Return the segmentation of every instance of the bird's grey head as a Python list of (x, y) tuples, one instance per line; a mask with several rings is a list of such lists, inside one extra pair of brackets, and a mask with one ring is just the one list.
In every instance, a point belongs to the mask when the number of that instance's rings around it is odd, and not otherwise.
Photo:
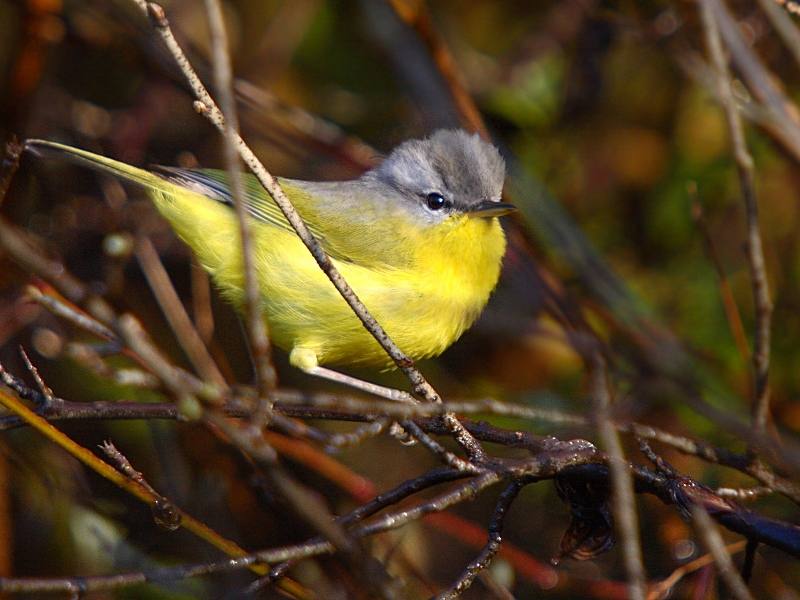
[(477, 133), (471, 135), (462, 130), (438, 130), (426, 139), (406, 141), (395, 148), (382, 164), (364, 176), (392, 187), (412, 204), (404, 206), (432, 222), (440, 222), (452, 215), (486, 209), (487, 205), (500, 202), (505, 174), (505, 163), (495, 147), (481, 138)]

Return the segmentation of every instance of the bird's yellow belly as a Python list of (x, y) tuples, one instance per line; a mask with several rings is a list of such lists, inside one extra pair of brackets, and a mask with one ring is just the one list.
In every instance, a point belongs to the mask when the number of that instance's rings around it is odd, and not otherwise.
[[(289, 255), (273, 256), (273, 261), (284, 262), (276, 269), (260, 275), (266, 317), (274, 343), (286, 349), (305, 348), (313, 351), (319, 363), (356, 365), (391, 366), (391, 361), (310, 256), (305, 247), (301, 246)], [(334, 261), (344, 277), (371, 313), (400, 348), (414, 359), (438, 355), (457, 339), (474, 321), (482, 309), (491, 290), (478, 294), (462, 292), (454, 293), (449, 287), (441, 288), (435, 284), (436, 276), (423, 268), (398, 270), (376, 270)], [(294, 273), (293, 277), (287, 278), (286, 273)], [(298, 255), (308, 260), (297, 260)]]

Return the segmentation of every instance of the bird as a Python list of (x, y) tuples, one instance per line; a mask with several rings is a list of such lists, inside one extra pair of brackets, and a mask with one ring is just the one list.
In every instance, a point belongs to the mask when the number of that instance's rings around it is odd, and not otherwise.
[[(409, 139), (396, 146), (378, 166), (348, 181), (311, 181), (278, 178), (279, 183), (324, 250), (363, 303), (399, 347), (414, 360), (439, 356), (477, 320), (498, 282), (507, 239), (497, 218), (517, 210), (502, 199), (506, 165), (497, 148), (476, 134), (443, 128), (422, 139)], [(394, 364), (342, 298), (254, 175), (244, 174), (246, 208), (253, 219), (253, 249), (262, 309), (272, 342), (289, 352), (290, 364), (312, 373), (323, 365), (389, 368)], [(161, 215), (191, 249), (225, 298), (241, 311), (246, 298), (239, 229), (227, 171), (162, 167), (147, 170), (57, 142), (33, 139), (26, 141), (26, 149), (41, 156), (57, 156), (143, 187)]]

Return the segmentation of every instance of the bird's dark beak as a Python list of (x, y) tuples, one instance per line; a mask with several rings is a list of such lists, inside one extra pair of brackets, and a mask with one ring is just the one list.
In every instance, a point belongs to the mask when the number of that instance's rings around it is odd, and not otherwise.
[(514, 205), (507, 203), (488, 200), (484, 200), (475, 206), (470, 208), (468, 214), (476, 217), (485, 218), (490, 218), (503, 216), (516, 211), (517, 210)]

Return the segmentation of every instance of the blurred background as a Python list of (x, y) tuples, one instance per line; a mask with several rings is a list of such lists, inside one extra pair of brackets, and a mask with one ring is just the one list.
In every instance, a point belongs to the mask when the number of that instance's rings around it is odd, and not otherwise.
[[(617, 419), (645, 422), (742, 453), (747, 442), (717, 418), (720, 413), (747, 423), (752, 390), (753, 290), (747, 267), (745, 217), (723, 113), (709, 91), (704, 39), (694, 2), (408, 0), (235, 0), (225, 4), (243, 136), (273, 174), (304, 179), (354, 178), (400, 141), (443, 127), (476, 128), (482, 121), (464, 115), (471, 101), (509, 164), (506, 197), (521, 210), (505, 223), (510, 245), (500, 284), (478, 324), (440, 358), (419, 365), (438, 391), (450, 398), (492, 397), (571, 414), (590, 410), (584, 356), (599, 348), (611, 365)], [(0, 0), (0, 134), (58, 140), (138, 165), (223, 166), (220, 136), (192, 107), (192, 98), (160, 41), (132, 3), (119, 0)], [(228, 381), (250, 385), (254, 378), (239, 317), (215, 294), (192, 257), (140, 191), (57, 161), (24, 156), (1, 208), (3, 218), (122, 312), (134, 312), (169, 359), (189, 368), (132, 254), (134, 236), (149, 236)], [(33, 431), (21, 428), (0, 435), (0, 572), (31, 576), (86, 575), (208, 560), (220, 555), (184, 533), (160, 530), (144, 506), (101, 480)], [(110, 438), (162, 494), (248, 550), (301, 541), (309, 535), (243, 457), (200, 424), (77, 421), (58, 426), (87, 448)], [(734, 88), (748, 118), (747, 141), (754, 158), (766, 264), (775, 309), (771, 366), (773, 421), (791, 452), (800, 428), (800, 235), (800, 170), (793, 132), (763, 110), (768, 101), (745, 76)], [(22, 346), (56, 396), (72, 400), (164, 400), (159, 392), (108, 382), (75, 354), (91, 338), (24, 298), (33, 275), (0, 251), (0, 362), (7, 371), (31, 381), (18, 349)], [(567, 560), (550, 570), (570, 515), (549, 482), (527, 487), (510, 515), (506, 540), (523, 555), (498, 559), (494, 572), (520, 598), (624, 598), (624, 574), (619, 547), (585, 563)], [(497, 495), (491, 492), (452, 512), (463, 522), (422, 523), (376, 541), (379, 555), (424, 598), (450, 583), (485, 541), (480, 529), (471, 539), (465, 523), (486, 528)], [(796, 28), (796, 20), (765, 1), (728, 3), (742, 35), (795, 126), (800, 48), (784, 41), (777, 28)], [(701, 554), (691, 529), (674, 508), (640, 496), (639, 515), (648, 577), (660, 580)], [(335, 455), (377, 493), (435, 466), (434, 459), (421, 448), (401, 448), (392, 438), (380, 437)], [(204, 4), (195, 0), (164, 3), (171, 25), (197, 71), (213, 92)], [(766, 548), (758, 554), (753, 582), (755, 597), (799, 598), (800, 577), (795, 559)], [(253, 578), (243, 573), (122, 591), (132, 597), (230, 598)], [(357, 505), (352, 493), (300, 459), (285, 458), (297, 477), (325, 497), (332, 511), (340, 515)], [(753, 485), (742, 475), (658, 447), (677, 469), (714, 488)], [(305, 561), (291, 574), (323, 598), (347, 597), (334, 560)], [(717, 598), (709, 568), (694, 571), (673, 589), (673, 598)], [(495, 425), (596, 442), (593, 430), (492, 418)], [(775, 493), (747, 505), (771, 517), (798, 522), (798, 507)], [(285, 353), (275, 352), (282, 387), (337, 390), (289, 368)], [(408, 388), (398, 373), (356, 372), (371, 381)], [(493, 597), (478, 583), (465, 597)], [(631, 440), (625, 440), (632, 459), (646, 463)], [(108, 364), (123, 369), (126, 359), (112, 356)]]

